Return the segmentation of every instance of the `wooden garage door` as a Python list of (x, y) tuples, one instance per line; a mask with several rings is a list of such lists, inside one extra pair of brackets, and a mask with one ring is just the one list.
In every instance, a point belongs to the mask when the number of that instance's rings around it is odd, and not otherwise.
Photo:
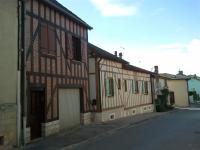
[(59, 89), (59, 113), (60, 129), (65, 129), (80, 125), (80, 93), (79, 89)]

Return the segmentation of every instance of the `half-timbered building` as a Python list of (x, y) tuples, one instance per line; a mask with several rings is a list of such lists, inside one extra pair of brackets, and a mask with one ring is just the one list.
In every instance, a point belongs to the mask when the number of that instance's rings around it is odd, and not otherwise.
[(106, 51), (101, 49), (94, 45), (90, 44), (88, 48), (89, 54), (89, 68), (90, 100), (93, 107), (93, 120), (98, 122), (111, 120), (123, 117), (128, 116), (134, 115), (142, 113), (151, 112), (154, 110), (153, 98), (154, 94), (153, 86), (153, 81), (152, 76), (154, 73), (141, 68), (136, 67), (129, 64), (128, 62), (117, 56), (117, 52), (115, 55), (111, 54)]
[(90, 119), (89, 109), (88, 74), (88, 57), (87, 53), (88, 35), (88, 29), (92, 29), (90, 26), (70, 11), (55, 0), (26, 0), (24, 3), (24, 8), (25, 20), (24, 24), (25, 62), (25, 75), (26, 81), (25, 85), (26, 92), (26, 96), (23, 102), (23, 121), (26, 126), (25, 132), (26, 142), (27, 142), (36, 138), (53, 134), (61, 130), (82, 124), (89, 123)]

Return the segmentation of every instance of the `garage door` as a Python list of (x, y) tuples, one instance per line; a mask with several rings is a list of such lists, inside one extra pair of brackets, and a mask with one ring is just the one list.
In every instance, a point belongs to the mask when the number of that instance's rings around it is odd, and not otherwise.
[(80, 125), (80, 94), (79, 89), (59, 89), (59, 113), (60, 129), (65, 129), (70, 128), (75, 126)]

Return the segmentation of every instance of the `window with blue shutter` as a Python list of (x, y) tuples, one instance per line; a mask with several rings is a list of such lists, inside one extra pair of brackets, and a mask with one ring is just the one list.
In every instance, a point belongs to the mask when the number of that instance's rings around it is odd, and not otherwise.
[(144, 92), (144, 81), (140, 82), (142, 83), (141, 88), (142, 86), (142, 90), (141, 90), (143, 94)]
[(139, 93), (139, 87), (137, 79), (135, 82), (135, 93)]
[(111, 78), (107, 79), (106, 80), (106, 96), (114, 96), (114, 86), (113, 79)]
[(148, 81), (144, 81), (144, 94), (148, 94)]
[(118, 78), (118, 88), (120, 91), (121, 87), (121, 80), (122, 79)]
[(127, 91), (127, 80), (124, 80), (124, 89), (126, 93)]
[(132, 93), (135, 93), (135, 87), (134, 80), (132, 80)]

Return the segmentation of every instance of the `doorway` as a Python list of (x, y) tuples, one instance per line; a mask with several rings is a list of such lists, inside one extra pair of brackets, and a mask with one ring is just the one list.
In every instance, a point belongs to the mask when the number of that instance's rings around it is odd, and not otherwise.
[(44, 88), (33, 88), (35, 89), (31, 89), (30, 94), (30, 126), (31, 136), (31, 140), (33, 140), (41, 137), (42, 136), (42, 132), (41, 125), (44, 121), (45, 104), (45, 92)]

